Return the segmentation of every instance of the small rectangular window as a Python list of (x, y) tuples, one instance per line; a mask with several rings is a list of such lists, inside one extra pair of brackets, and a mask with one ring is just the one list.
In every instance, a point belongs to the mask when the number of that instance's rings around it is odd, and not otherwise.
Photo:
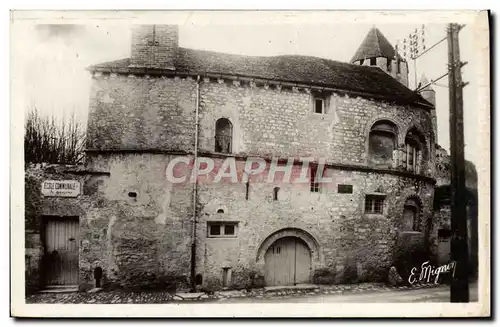
[(350, 194), (353, 193), (353, 187), (352, 185), (344, 184), (339, 184), (338, 187), (338, 193), (346, 194)]
[(320, 188), (319, 182), (317, 180), (317, 168), (312, 166), (310, 168), (310, 188), (311, 192), (319, 192)]
[(365, 213), (379, 214), (383, 214), (384, 197), (379, 195), (367, 195), (365, 199)]
[(278, 201), (279, 187), (275, 187), (273, 190), (273, 199), (274, 201)]
[(370, 58), (370, 64), (371, 66), (375, 66), (376, 64), (376, 58)]
[(315, 98), (315, 113), (319, 113), (320, 114), (324, 113), (324, 99), (322, 98)]
[(408, 144), (407, 142), (406, 146), (407, 152), (407, 169), (408, 171), (412, 171), (416, 173), (418, 173), (418, 166), (417, 168), (419, 154), (419, 150), (417, 146), (413, 144)]
[(208, 237), (236, 237), (237, 227), (237, 223), (235, 222), (208, 222)]
[(214, 225), (210, 225), (210, 234), (211, 236), (215, 236), (220, 235), (220, 233), (221, 225), (217, 224), (212, 224)]
[(235, 226), (233, 225), (224, 225), (224, 235), (234, 235), (235, 233)]

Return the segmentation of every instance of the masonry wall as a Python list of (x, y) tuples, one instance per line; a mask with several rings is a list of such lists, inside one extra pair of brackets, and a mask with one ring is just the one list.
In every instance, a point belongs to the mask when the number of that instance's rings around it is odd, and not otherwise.
[[(192, 225), (191, 220), (193, 207), (192, 196), (192, 185), (173, 185), (165, 179), (166, 168), (172, 157), (167, 155), (154, 155), (150, 154), (128, 155), (102, 155), (91, 157), (88, 167), (92, 169), (109, 171), (110, 177), (102, 186), (103, 202), (100, 208), (88, 214), (89, 220), (87, 232), (92, 233), (97, 223), (107, 226), (108, 241), (114, 251), (107, 258), (107, 271), (113, 284), (122, 287), (152, 287), (185, 289), (189, 287)], [(99, 260), (100, 253), (94, 253), (94, 260)]]
[[(27, 170), (26, 181), (27, 188), (26, 233), (26, 272), (27, 288), (33, 291), (44, 286), (45, 279), (43, 265), (44, 252), (43, 233), (44, 229), (43, 220), (47, 216), (79, 217), (79, 285), (81, 289), (87, 289), (95, 286), (94, 271), (97, 267), (103, 268), (103, 279), (102, 283), (104, 287), (185, 289), (189, 288), (190, 264), (192, 201), (192, 185), (173, 188), (171, 184), (166, 183), (165, 168), (171, 157), (161, 155), (91, 156), (88, 166), (83, 172), (75, 174), (59, 167), (31, 169)], [(43, 197), (40, 192), (41, 181), (48, 179), (59, 180), (68, 179), (79, 180), (82, 184), (82, 194), (75, 198)]]
[(358, 165), (368, 165), (367, 139), (370, 128), (378, 120), (387, 119), (393, 121), (398, 127), (398, 147), (403, 147), (408, 130), (414, 126), (425, 136), (429, 160), (424, 161), (422, 173), (429, 176), (433, 174), (434, 146), (430, 147), (432, 131), (431, 114), (423, 109), (380, 102), (358, 97), (354, 98), (333, 94), (330, 99), (325, 115), (313, 112), (313, 97), (308, 92), (283, 88), (279, 90), (275, 86), (263, 87), (204, 79), (201, 88), (200, 150), (214, 151), (215, 121), (222, 117), (230, 119), (233, 125), (233, 152), (239, 155), (253, 155), (297, 158), (310, 156), (326, 158), (330, 162)]
[[(403, 255), (416, 249), (425, 250), (433, 195), (434, 147), (429, 146), (432, 130), (431, 114), (423, 109), (338, 94), (331, 95), (325, 114), (315, 114), (312, 109), (312, 98), (308, 90), (202, 78), (200, 82), (199, 147), (203, 155), (218, 157), (214, 152), (215, 121), (220, 118), (228, 118), (233, 125), (233, 155), (290, 158), (310, 157), (321, 158), (338, 165), (328, 169), (335, 182), (316, 194), (312, 194), (307, 183), (304, 188), (293, 185), (280, 185), (280, 201), (272, 201), (273, 185), (254, 181), (250, 183), (247, 201), (245, 183), (215, 184), (200, 184), (197, 199), (197, 216), (196, 268), (203, 276), (203, 286), (220, 286), (222, 267), (231, 267), (233, 287), (244, 287), (253, 278), (262, 281), (263, 262), (257, 258), (259, 247), (274, 232), (285, 229), (310, 235), (314, 247), (312, 279), (319, 274), (331, 282), (382, 280), (391, 266)], [(189, 275), (190, 261), (190, 219), (192, 215), (192, 186), (188, 183), (174, 189), (167, 185), (164, 174), (166, 165), (173, 157), (155, 152), (193, 152), (197, 84), (193, 78), (140, 77), (109, 74), (94, 76), (88, 128), (90, 155), (89, 169), (110, 171), (110, 178), (102, 185), (103, 205), (91, 215), (94, 223), (85, 227), (89, 233), (106, 226), (115, 251), (108, 257), (107, 270), (112, 281), (131, 280), (130, 285), (138, 281), (131, 272), (147, 279), (151, 277), (141, 275), (148, 271), (185, 280)], [(428, 154), (421, 173), (428, 178), (417, 177), (396, 167), (391, 171), (381, 171), (368, 167), (367, 149), (369, 128), (378, 120), (392, 120), (398, 127), (398, 147), (403, 148), (406, 132), (414, 126), (426, 137)], [(405, 200), (411, 196), (418, 198), (421, 204), (422, 233), (403, 233), (399, 230)], [(208, 239), (206, 227), (210, 220), (238, 221), (238, 237), (233, 239)], [(364, 196), (378, 189), (386, 194), (384, 215), (364, 215)], [(353, 185), (354, 194), (337, 194), (337, 184), (341, 182)], [(128, 192), (137, 192), (137, 199), (129, 199)], [(224, 214), (216, 214), (219, 207), (224, 208)]]
[[(108, 176), (100, 173), (90, 174), (81, 173), (81, 169), (74, 166), (50, 165), (37, 165), (26, 166), (25, 179), (25, 258), (26, 268), (25, 275), (27, 292), (32, 292), (44, 287), (46, 278), (44, 265), (46, 259), (45, 250), (44, 223), (47, 218), (53, 216), (65, 218), (79, 217), (80, 228), (87, 226), (86, 217), (88, 211), (99, 206), (100, 198), (99, 187)], [(41, 183), (46, 180), (76, 180), (80, 182), (82, 190), (79, 196), (74, 198), (54, 197), (46, 197), (41, 194)], [(80, 245), (80, 283), (93, 284), (91, 266), (86, 257), (83, 249)], [(91, 232), (97, 236), (89, 239), (82, 234), (79, 240), (81, 244), (90, 244), (95, 248), (101, 245), (100, 229), (95, 226)]]
[[(200, 85), (200, 107), (199, 114), (200, 124), (199, 147), (201, 151), (213, 152), (215, 145), (215, 121), (220, 118), (228, 118), (233, 125), (233, 153), (240, 156), (251, 155), (283, 157), (323, 157), (330, 162), (355, 165), (368, 165), (367, 139), (371, 127), (376, 121), (386, 119), (393, 121), (398, 127), (398, 148), (404, 149), (405, 137), (410, 128), (415, 127), (422, 133), (426, 141), (427, 160), (423, 162), (421, 174), (433, 177), (435, 148), (431, 146), (432, 124), (431, 114), (423, 109), (337, 94), (330, 95), (325, 115), (313, 113), (313, 99), (309, 91), (260, 85), (203, 78)], [(111, 74), (94, 76), (91, 96), (88, 131), (88, 148), (96, 150), (136, 150), (193, 151), (196, 97), (196, 82), (191, 78), (140, 77)]]
[[(420, 182), (417, 190), (413, 179), (386, 174), (328, 169), (325, 176), (334, 179), (331, 183), (323, 184), (319, 193), (312, 193), (308, 182), (303, 184), (276, 182), (270, 184), (266, 182), (267, 171), (250, 179), (247, 201), (245, 183), (233, 183), (228, 179), (223, 179), (224, 185), (213, 183), (214, 174), (201, 181), (198, 192), (200, 210), (197, 234), (198, 243), (197, 254), (197, 269), (203, 276), (205, 287), (222, 287), (222, 268), (232, 268), (232, 282), (230, 287), (244, 287), (249, 281), (247, 276), (251, 271), (257, 276), (264, 276), (264, 262), (258, 259), (260, 246), (276, 232), (293, 229), (303, 231), (312, 236), (318, 244), (318, 249), (313, 248), (311, 280), (321, 273), (323, 280), (334, 283), (385, 280), (389, 267), (397, 262), (398, 249), (408, 246), (406, 254), (416, 249), (424, 251), (426, 235), (432, 214), (433, 183)], [(403, 205), (408, 197), (415, 197), (422, 200), (421, 217), (421, 233), (405, 231), (402, 227)], [(236, 238), (208, 238), (207, 223), (213, 221), (238, 222), (238, 234)], [(383, 215), (364, 213), (365, 195), (378, 191), (386, 195)], [(341, 194), (337, 192), (338, 184), (353, 184), (353, 194)], [(277, 202), (273, 198), (273, 187), (280, 188)], [(414, 243), (412, 249), (407, 245), (409, 241)], [(217, 213), (220, 208), (225, 213)], [(295, 167), (296, 172), (301, 167)]]
[(192, 151), (194, 144), (194, 126), (195, 96), (196, 90), (195, 83), (192, 79), (168, 78), (149, 78), (111, 74), (106, 74), (102, 76), (95, 76), (92, 82), (89, 109), (89, 115), (87, 135), (87, 148), (93, 150), (155, 150)]

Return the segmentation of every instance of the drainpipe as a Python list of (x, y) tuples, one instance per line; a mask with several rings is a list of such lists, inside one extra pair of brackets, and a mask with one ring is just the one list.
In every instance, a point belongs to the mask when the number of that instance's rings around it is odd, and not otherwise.
[(198, 74), (196, 81), (196, 93), (195, 116), (195, 131), (194, 154), (193, 172), (194, 174), (193, 193), (192, 204), (193, 208), (192, 225), (192, 229), (191, 260), (191, 287), (193, 293), (196, 288), (196, 282), (195, 278), (196, 274), (196, 236), (197, 214), (197, 194), (198, 188), (197, 175), (197, 171), (198, 145), (199, 119), (200, 88), (200, 77)]

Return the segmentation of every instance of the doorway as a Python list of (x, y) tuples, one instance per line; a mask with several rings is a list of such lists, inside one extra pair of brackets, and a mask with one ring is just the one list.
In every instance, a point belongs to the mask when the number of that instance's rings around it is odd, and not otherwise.
[(79, 232), (79, 222), (78, 217), (47, 217), (45, 220), (45, 239), (44, 237), (45, 251), (44, 255), (45, 261), (45, 282), (46, 286), (55, 286), (78, 285), (79, 263), (79, 240), (78, 236)]
[(299, 238), (295, 237), (285, 237), (277, 240), (268, 248), (265, 257), (265, 277), (266, 285), (294, 285), (302, 283), (307, 283), (310, 281), (311, 259), (311, 253), (306, 243)]
[(439, 229), (438, 232), (438, 264), (442, 265), (447, 264), (449, 263), (451, 256), (450, 258), (451, 242), (451, 230), (447, 229)]

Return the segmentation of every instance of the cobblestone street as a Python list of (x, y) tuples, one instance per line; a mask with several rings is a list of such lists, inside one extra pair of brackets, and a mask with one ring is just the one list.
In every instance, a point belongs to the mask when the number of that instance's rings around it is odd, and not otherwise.
[[(230, 302), (342, 302), (389, 302), (393, 299), (403, 296), (411, 303), (413, 293), (422, 299), (446, 301), (449, 291), (449, 285), (418, 285), (410, 287), (390, 287), (384, 284), (364, 283), (365, 284), (319, 286), (311, 285), (300, 285), (290, 288), (282, 288), (278, 287), (252, 290), (251, 291), (241, 290), (215, 292), (211, 294), (201, 293), (171, 293), (158, 291), (146, 292), (136, 292), (114, 291), (57, 293), (40, 293), (28, 296), (26, 300), (27, 303), (46, 303), (103, 304), (171, 303), (191, 301), (217, 302), (221, 301)], [(471, 301), (475, 300), (473, 290), (476, 290), (475, 298), (477, 298), (477, 286), (471, 286)]]

